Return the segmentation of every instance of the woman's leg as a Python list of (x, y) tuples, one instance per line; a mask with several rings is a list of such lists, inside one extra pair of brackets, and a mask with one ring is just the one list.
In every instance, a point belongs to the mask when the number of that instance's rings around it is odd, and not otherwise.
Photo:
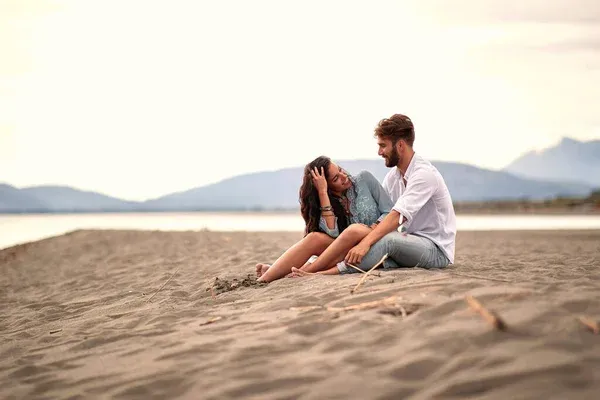
[(344, 259), (350, 249), (351, 249), (370, 233), (372, 229), (362, 224), (352, 224), (342, 232), (330, 246), (328, 246), (312, 264), (304, 265), (301, 269), (307, 272), (315, 272), (328, 270)]
[(301, 240), (290, 248), (273, 263), (258, 279), (259, 281), (268, 282), (281, 278), (290, 273), (293, 267), (300, 267), (305, 264), (311, 255), (319, 255), (332, 243), (334, 239), (324, 233), (316, 232), (311, 232)]

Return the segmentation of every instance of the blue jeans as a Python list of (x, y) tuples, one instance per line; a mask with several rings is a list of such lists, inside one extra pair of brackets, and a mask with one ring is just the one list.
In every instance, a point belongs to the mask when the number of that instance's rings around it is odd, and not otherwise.
[[(444, 268), (449, 264), (449, 260), (442, 250), (430, 239), (419, 236), (394, 231), (386, 235), (373, 245), (357, 267), (365, 271), (370, 269), (379, 262), (384, 255), (388, 253), (388, 257), (383, 264), (383, 268), (417, 267), (428, 268)], [(358, 272), (352, 268), (348, 267), (342, 262), (338, 264), (338, 270), (342, 273), (347, 273)]]

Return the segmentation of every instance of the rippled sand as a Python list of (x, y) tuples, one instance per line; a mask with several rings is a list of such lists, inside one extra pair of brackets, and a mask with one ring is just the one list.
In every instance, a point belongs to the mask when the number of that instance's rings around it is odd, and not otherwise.
[[(364, 398), (375, 399), (468, 397), (503, 399), (532, 398), (596, 398), (600, 390), (600, 338), (576, 319), (583, 315), (600, 322), (600, 231), (526, 232), (459, 232), (456, 265), (440, 272), (415, 269), (379, 272), (368, 279), (354, 295), (350, 293), (361, 275), (284, 279), (268, 285), (258, 285), (248, 277), (257, 261), (272, 261), (302, 235), (291, 233), (259, 233), (79, 231), (65, 235), (0, 251), (0, 335), (0, 398), (187, 398), (191, 399), (262, 398)], [(508, 330), (499, 332), (469, 308), (464, 298), (469, 293), (505, 320)]]

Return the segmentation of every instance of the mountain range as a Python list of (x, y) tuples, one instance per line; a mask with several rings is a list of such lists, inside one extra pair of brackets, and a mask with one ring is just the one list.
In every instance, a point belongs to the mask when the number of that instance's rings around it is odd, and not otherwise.
[[(298, 208), (298, 191), (302, 177), (303, 167), (297, 167), (271, 171), (254, 173), (237, 176), (212, 184), (142, 202), (127, 201), (93, 192), (84, 191), (62, 186), (39, 186), (20, 189), (6, 184), (0, 184), (0, 213), (53, 212), (94, 212), (224, 210), (290, 209)], [(600, 141), (580, 142), (570, 139), (563, 139), (557, 146), (540, 152), (530, 152), (516, 160), (503, 170), (499, 171), (479, 168), (471, 165), (449, 162), (433, 162), (445, 179), (455, 202), (515, 199), (543, 199), (561, 196), (586, 196), (595, 188), (600, 187)], [(352, 174), (363, 170), (371, 171), (381, 182), (388, 170), (381, 159), (373, 160), (341, 160), (337, 162)]]
[(505, 171), (513, 173), (523, 177), (541, 180), (552, 180), (581, 182), (596, 187), (600, 187), (600, 140), (588, 141), (579, 141), (564, 137), (561, 142), (556, 146), (540, 151), (532, 151), (523, 155), (506, 167)]

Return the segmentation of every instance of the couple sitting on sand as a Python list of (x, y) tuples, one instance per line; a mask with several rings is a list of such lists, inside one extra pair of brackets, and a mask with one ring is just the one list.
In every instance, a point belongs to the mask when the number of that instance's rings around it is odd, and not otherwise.
[(299, 276), (314, 273), (329, 275), (369, 270), (388, 254), (383, 263), (384, 268), (412, 267), (437, 268), (445, 267), (454, 261), (456, 220), (451, 197), (443, 178), (434, 166), (414, 152), (413, 147), (415, 136), (413, 123), (406, 115), (396, 114), (379, 122), (374, 132), (379, 148), (378, 154), (384, 158), (386, 166), (393, 169), (386, 175), (382, 186), (370, 172), (362, 171), (353, 177), (326, 157), (319, 157), (305, 167), (303, 181), (300, 191), (301, 212), (306, 224), (304, 238), (289, 249), (272, 264), (257, 264), (256, 270), (259, 281), (270, 282), (288, 275)]

